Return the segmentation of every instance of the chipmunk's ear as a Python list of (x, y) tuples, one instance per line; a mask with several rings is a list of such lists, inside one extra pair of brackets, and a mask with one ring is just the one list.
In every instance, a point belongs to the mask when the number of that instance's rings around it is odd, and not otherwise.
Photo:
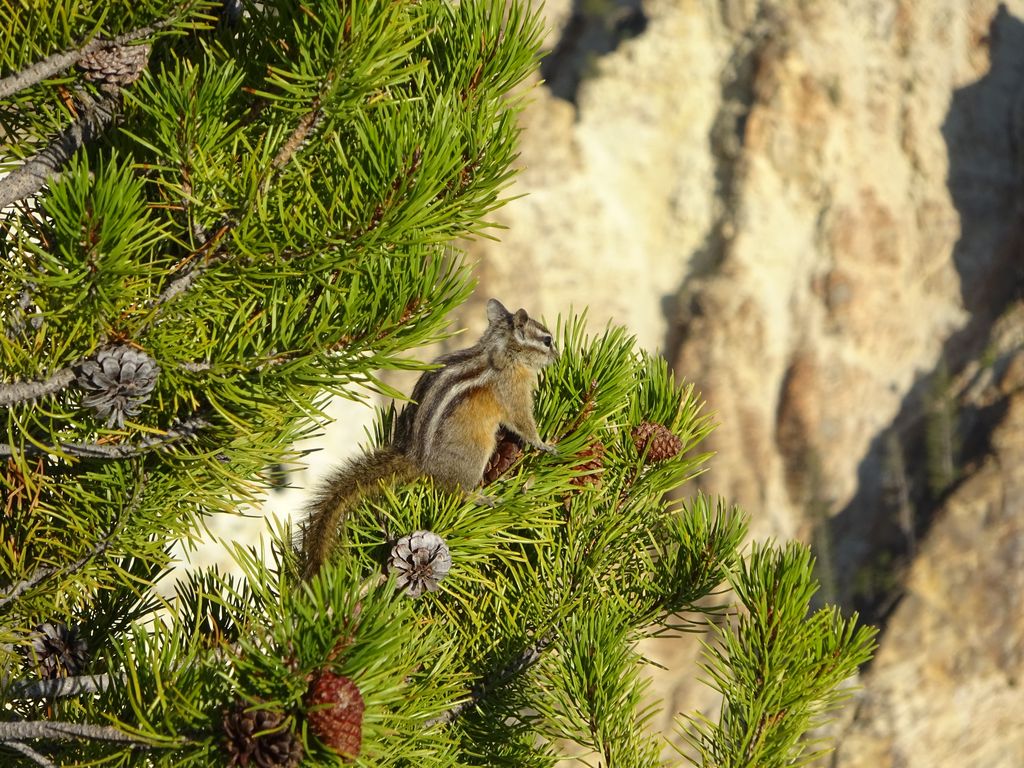
[(506, 322), (511, 315), (501, 302), (492, 297), (487, 303), (487, 316), (489, 324), (495, 324), (504, 321)]
[(518, 329), (523, 329), (529, 321), (529, 316), (525, 309), (521, 308), (514, 314), (514, 326)]

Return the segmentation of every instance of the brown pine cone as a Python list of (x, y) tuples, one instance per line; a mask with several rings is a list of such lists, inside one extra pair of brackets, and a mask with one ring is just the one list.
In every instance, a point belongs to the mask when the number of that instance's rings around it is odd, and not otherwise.
[(584, 450), (580, 452), (579, 458), (585, 460), (573, 467), (575, 472), (589, 472), (589, 474), (570, 477), (570, 483), (578, 487), (589, 485), (594, 486), (600, 486), (604, 465), (603, 460), (605, 452), (605, 447), (603, 443), (595, 440)]
[(98, 85), (113, 88), (126, 86), (138, 79), (148, 64), (151, 47), (149, 44), (137, 45), (107, 46), (94, 51), (80, 59), (77, 64), (85, 79)]
[(355, 758), (361, 749), (364, 701), (358, 688), (349, 678), (323, 670), (312, 682), (306, 695), (307, 719), (311, 732), (335, 753), (347, 758)]
[(303, 754), (302, 743), (291, 728), (287, 718), (283, 713), (264, 709), (253, 709), (243, 703), (224, 713), (222, 721), (229, 768), (239, 767), (244, 768), (296, 768), (302, 760)]
[(493, 482), (508, 470), (511, 466), (523, 454), (522, 442), (516, 435), (501, 428), (497, 436), (497, 444), (494, 452), (488, 462), (483, 475), (483, 485), (487, 485)]
[(664, 461), (677, 455), (682, 449), (682, 440), (664, 425), (649, 422), (645, 422), (632, 430), (632, 436), (634, 444), (638, 453), (646, 456), (646, 463), (655, 463)]

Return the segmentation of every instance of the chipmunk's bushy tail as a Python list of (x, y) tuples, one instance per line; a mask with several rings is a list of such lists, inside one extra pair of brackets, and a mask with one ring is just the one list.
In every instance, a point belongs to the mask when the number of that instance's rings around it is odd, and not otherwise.
[(363, 498), (379, 491), (381, 482), (395, 483), (411, 479), (419, 474), (413, 464), (402, 454), (390, 448), (376, 450), (353, 458), (337, 469), (323, 483), (316, 497), (309, 507), (306, 518), (301, 527), (301, 570), (303, 579), (312, 578), (325, 563), (340, 535), (339, 529), (344, 523), (350, 510)]

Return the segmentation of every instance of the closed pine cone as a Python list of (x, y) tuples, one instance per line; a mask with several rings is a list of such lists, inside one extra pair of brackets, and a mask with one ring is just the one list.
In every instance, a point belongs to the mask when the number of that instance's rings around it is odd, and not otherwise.
[(589, 485), (594, 486), (599, 486), (601, 482), (601, 474), (604, 468), (603, 460), (605, 452), (605, 447), (603, 443), (595, 440), (588, 448), (580, 452), (579, 457), (585, 460), (573, 467), (576, 472), (586, 472), (590, 474), (577, 475), (570, 478), (570, 483), (578, 487)]
[(644, 456), (646, 450), (646, 463), (655, 463), (664, 461), (677, 455), (682, 449), (682, 442), (679, 437), (666, 427), (660, 424), (649, 422), (645, 422), (632, 430), (632, 437), (638, 453)]
[(311, 732), (330, 749), (343, 757), (354, 758), (359, 754), (361, 746), (364, 702), (358, 687), (347, 677), (325, 671), (313, 680), (306, 695), (307, 717)]

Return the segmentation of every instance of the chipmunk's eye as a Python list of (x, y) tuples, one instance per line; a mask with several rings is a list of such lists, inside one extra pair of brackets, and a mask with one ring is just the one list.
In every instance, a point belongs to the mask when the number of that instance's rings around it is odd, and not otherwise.
[(545, 335), (542, 340), (545, 346), (549, 347), (549, 349), (552, 345), (552, 341), (553, 342), (552, 336), (548, 335)]

